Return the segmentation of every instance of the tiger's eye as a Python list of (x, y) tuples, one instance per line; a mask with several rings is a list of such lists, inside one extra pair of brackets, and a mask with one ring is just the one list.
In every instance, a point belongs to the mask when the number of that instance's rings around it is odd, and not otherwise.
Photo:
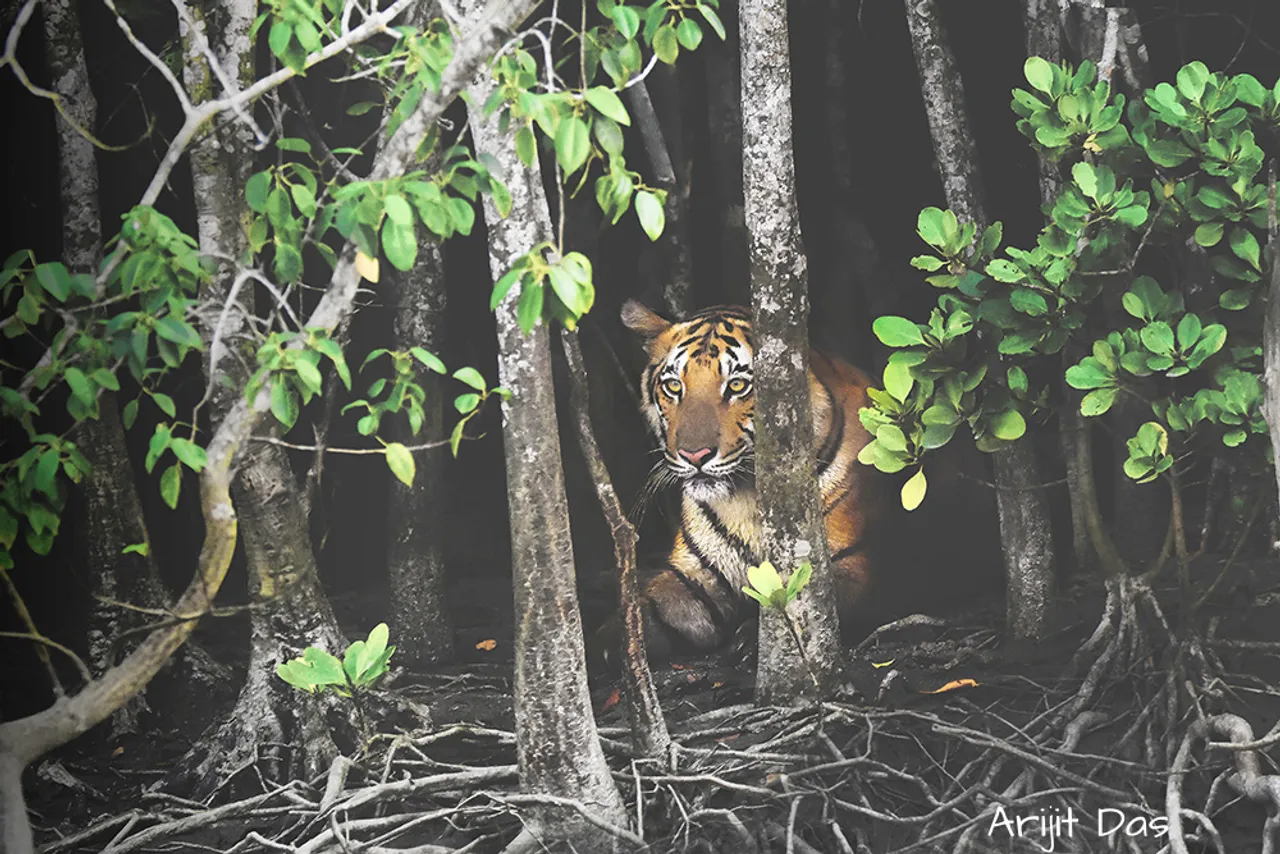
[(733, 394), (742, 394), (749, 388), (749, 381), (743, 378), (732, 378), (727, 385), (727, 390)]
[(673, 397), (679, 395), (682, 389), (682, 384), (680, 380), (676, 379), (669, 379), (663, 382), (663, 388), (667, 393)]

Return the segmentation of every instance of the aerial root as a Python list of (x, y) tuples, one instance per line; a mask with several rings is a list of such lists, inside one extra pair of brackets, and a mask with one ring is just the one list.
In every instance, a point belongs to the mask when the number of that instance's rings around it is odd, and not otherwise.
[[(1260, 752), (1280, 742), (1280, 726), (1256, 742), (1246, 720), (1224, 712), (1230, 703), (1244, 708), (1236, 676), (1226, 674), (1213, 651), (1223, 639), (1177, 635), (1151, 589), (1140, 579), (1125, 578), (1109, 584), (1103, 616), (1075, 659), (1074, 678), (1059, 687), (1013, 679), (1024, 702), (975, 703), (964, 690), (928, 699), (929, 707), (886, 708), (827, 701), (820, 708), (726, 707), (669, 722), (673, 743), (669, 763), (638, 758), (626, 748), (626, 728), (602, 726), (614, 775), (630, 814), (626, 828), (603, 822), (587, 803), (519, 790), (513, 732), (470, 723), (375, 736), (344, 758), (331, 759), (284, 786), (257, 775), (258, 790), (217, 805), (155, 794), (140, 807), (45, 847), (50, 854), (100, 839), (113, 854), (177, 844), (215, 829), (236, 854), (338, 854), (351, 851), (385, 854), (560, 850), (553, 844), (555, 819), (596, 825), (612, 850), (765, 851), (898, 854), (941, 851), (970, 854), (1001, 845), (1005, 818), (1046, 813), (1093, 815), (1103, 805), (1144, 821), (1170, 818), (1169, 854), (1239, 848), (1218, 825), (1221, 810), (1235, 797), (1264, 805), (1269, 813), (1261, 830), (1264, 854), (1280, 854), (1280, 776), (1264, 774)], [(1138, 850), (1117, 837), (1118, 852)], [(1277, 691), (1254, 681), (1247, 689)]]

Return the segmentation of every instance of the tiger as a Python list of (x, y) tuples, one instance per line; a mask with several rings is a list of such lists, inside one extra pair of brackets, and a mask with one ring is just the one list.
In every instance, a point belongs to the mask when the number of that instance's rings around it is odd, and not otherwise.
[[(736, 634), (746, 615), (747, 570), (765, 559), (754, 481), (754, 411), (752, 322), (748, 310), (735, 306), (716, 306), (696, 312), (681, 322), (669, 321), (633, 299), (622, 305), (621, 322), (640, 339), (649, 359), (641, 378), (642, 415), (661, 446), (662, 459), (654, 471), (659, 479), (680, 483), (680, 524), (666, 559), (643, 579), (641, 588), (649, 658), (667, 658), (675, 651), (711, 652)], [(885, 476), (857, 461), (859, 452), (872, 438), (858, 418), (873, 381), (860, 369), (811, 347), (808, 382), (814, 427), (814, 456), (829, 558), (842, 625), (848, 632), (867, 625), (875, 606), (877, 565), (871, 538), (884, 502)], [(602, 645), (619, 631), (616, 615), (603, 629)]]

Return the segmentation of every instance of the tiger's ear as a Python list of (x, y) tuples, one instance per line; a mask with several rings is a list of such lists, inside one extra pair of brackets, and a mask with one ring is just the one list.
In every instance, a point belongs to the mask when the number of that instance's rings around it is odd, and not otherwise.
[(644, 340), (647, 344), (670, 328), (673, 324), (634, 299), (629, 299), (623, 304), (620, 314), (622, 322), (625, 326)]

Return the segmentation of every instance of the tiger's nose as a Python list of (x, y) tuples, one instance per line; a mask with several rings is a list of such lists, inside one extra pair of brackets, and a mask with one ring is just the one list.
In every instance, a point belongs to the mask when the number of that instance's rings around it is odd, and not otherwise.
[(679, 453), (682, 458), (696, 467), (701, 468), (702, 463), (710, 458), (715, 453), (712, 448), (707, 447), (692, 452), (681, 449)]

